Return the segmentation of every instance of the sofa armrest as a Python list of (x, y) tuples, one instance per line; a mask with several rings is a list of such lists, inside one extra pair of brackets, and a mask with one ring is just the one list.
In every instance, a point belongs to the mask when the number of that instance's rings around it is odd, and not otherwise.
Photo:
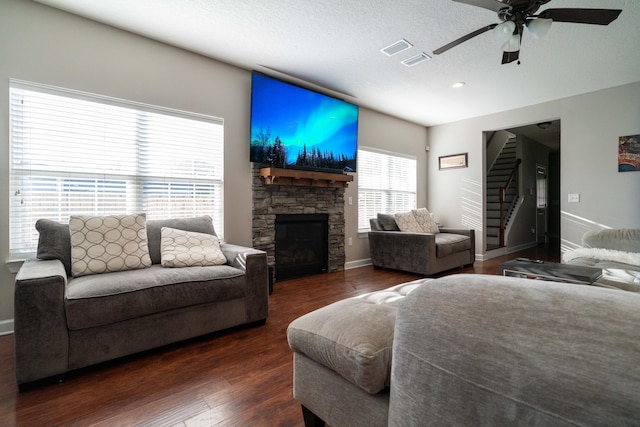
[(442, 227), (438, 230), (442, 233), (458, 234), (463, 235), (470, 236), (474, 234), (474, 230), (473, 229), (461, 228), (456, 228)]
[(68, 369), (68, 333), (65, 310), (65, 290), (67, 278), (63, 264), (58, 260), (27, 260), (16, 274), (14, 301), (15, 318), (14, 323), (16, 371), (17, 383), (21, 384), (63, 373)]
[(603, 288), (487, 275), (452, 275), (425, 283), (400, 302), (395, 323), (390, 400), (389, 425), (635, 425), (640, 413), (640, 373), (636, 362), (640, 349), (640, 295)]
[(247, 322), (260, 321), (266, 319), (268, 315), (268, 304), (269, 286), (267, 260), (267, 256), (265, 251), (227, 243), (221, 243), (221, 249), (228, 261), (228, 264), (246, 272), (246, 292), (248, 301), (247, 306)]

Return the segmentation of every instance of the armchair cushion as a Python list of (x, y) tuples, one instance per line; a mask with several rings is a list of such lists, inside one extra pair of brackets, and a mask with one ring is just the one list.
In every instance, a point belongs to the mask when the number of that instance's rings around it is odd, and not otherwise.
[(443, 257), (466, 250), (471, 250), (471, 240), (468, 235), (444, 233), (439, 233), (435, 236), (436, 256), (439, 258)]

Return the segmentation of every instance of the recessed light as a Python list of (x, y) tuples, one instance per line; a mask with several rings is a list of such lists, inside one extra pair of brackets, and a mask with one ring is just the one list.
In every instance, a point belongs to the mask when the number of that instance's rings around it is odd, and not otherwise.
[(460, 88), (464, 86), (465, 86), (466, 83), (464, 82), (457, 82), (453, 84), (452, 83), (452, 88)]

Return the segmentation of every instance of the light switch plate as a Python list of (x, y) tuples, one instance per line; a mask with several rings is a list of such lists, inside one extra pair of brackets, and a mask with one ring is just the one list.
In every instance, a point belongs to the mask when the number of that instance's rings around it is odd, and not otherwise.
[(579, 203), (580, 201), (580, 195), (579, 193), (577, 194), (568, 194), (568, 202), (571, 203)]

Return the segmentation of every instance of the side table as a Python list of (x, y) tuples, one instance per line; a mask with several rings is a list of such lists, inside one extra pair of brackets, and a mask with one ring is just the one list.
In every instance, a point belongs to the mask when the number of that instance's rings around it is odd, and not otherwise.
[(602, 275), (602, 269), (590, 267), (565, 264), (535, 260), (531, 260), (523, 258), (519, 258), (500, 264), (499, 269), (499, 274), (505, 276), (521, 277), (542, 280), (570, 283), (590, 285), (597, 281)]

